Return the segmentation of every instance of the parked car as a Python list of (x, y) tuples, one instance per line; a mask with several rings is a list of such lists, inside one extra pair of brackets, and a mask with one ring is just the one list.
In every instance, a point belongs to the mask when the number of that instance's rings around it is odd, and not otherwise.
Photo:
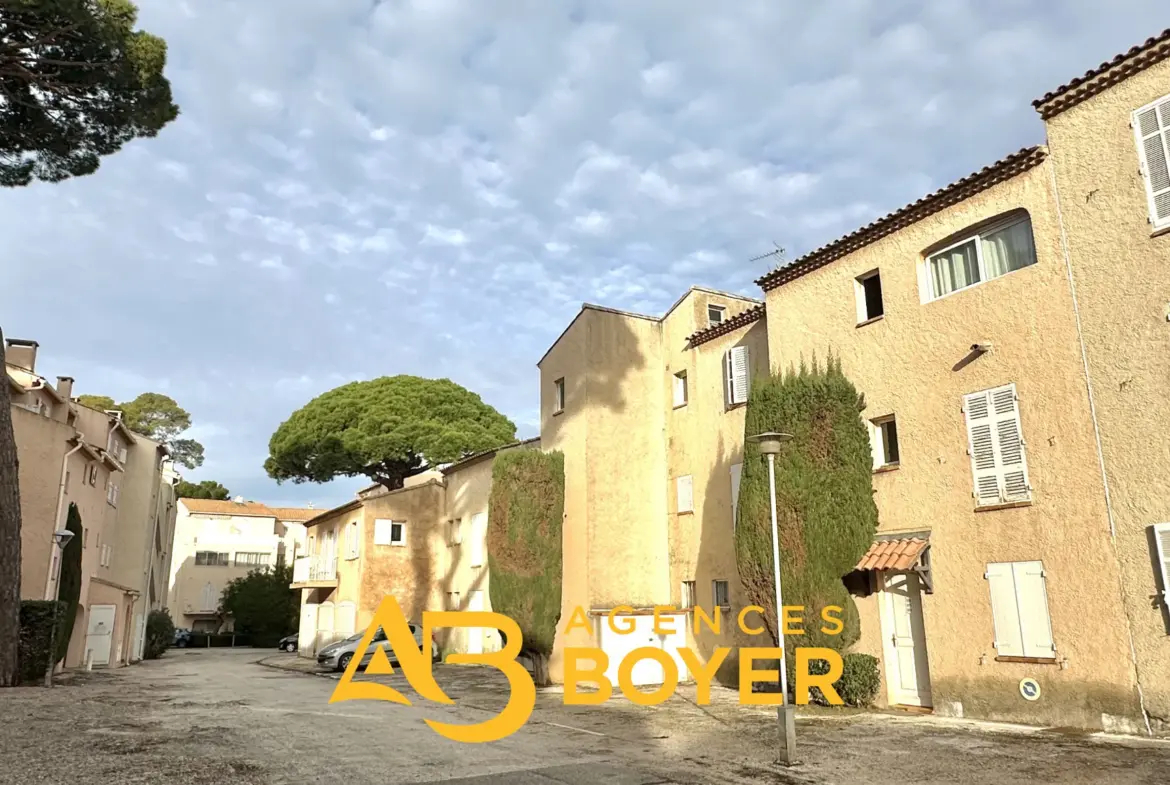
[(191, 630), (184, 628), (176, 628), (174, 632), (173, 642), (173, 646), (181, 648), (184, 648), (190, 645), (192, 633)]
[[(363, 631), (341, 641), (326, 646), (318, 653), (317, 662), (319, 666), (343, 672), (349, 665), (365, 632)], [(375, 648), (380, 646), (386, 653), (391, 663), (396, 665), (397, 659), (383, 630), (379, 629), (372, 640), (371, 644), (363, 658), (360, 667), (366, 667), (372, 658)], [(420, 625), (409, 623), (409, 627), (420, 650), (423, 648), (422, 629)], [(432, 636), (430, 643), (432, 660), (437, 660), (440, 654)]]
[(294, 652), (298, 650), (298, 641), (299, 633), (290, 635), (280, 640), (278, 647), (279, 650), (289, 652)]

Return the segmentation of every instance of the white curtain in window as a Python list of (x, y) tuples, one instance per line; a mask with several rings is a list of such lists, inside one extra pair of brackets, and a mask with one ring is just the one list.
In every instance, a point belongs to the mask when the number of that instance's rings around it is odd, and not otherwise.
[(930, 261), (935, 296), (942, 296), (980, 281), (976, 248), (974, 240), (933, 256)]
[(1022, 221), (981, 238), (984, 265), (989, 278), (997, 277), (1029, 265), (1035, 262), (1035, 257), (1029, 221)]

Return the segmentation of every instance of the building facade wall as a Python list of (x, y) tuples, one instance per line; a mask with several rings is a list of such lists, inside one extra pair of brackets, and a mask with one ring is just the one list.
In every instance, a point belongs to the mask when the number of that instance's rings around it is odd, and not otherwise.
[(1170, 94), (1170, 61), (1163, 61), (1052, 117), (1046, 124), (1054, 175), (1062, 213), (1110, 495), (1112, 519), (1124, 581), (1125, 605), (1110, 614), (1131, 624), (1137, 668), (1151, 722), (1162, 732), (1170, 731), (1170, 615), (1163, 597), (1151, 524), (1170, 522), (1170, 497), (1166, 492), (1170, 470), (1170, 451), (1159, 435), (1170, 416), (1170, 235), (1153, 232), (1131, 113)]
[(49, 581), (49, 572), (53, 548), (53, 533), (57, 526), (57, 506), (63, 461), (70, 448), (67, 442), (74, 435), (71, 427), (13, 405), (12, 420), (19, 465), (19, 483), (21, 499), (21, 599), (44, 599)]
[[(774, 371), (832, 353), (866, 400), (863, 418), (896, 415), (900, 458), (898, 470), (874, 474), (880, 532), (929, 532), (935, 591), (922, 597), (931, 694), (936, 712), (1092, 727), (1135, 716), (1136, 696), (1125, 628), (1117, 619), (1117, 569), (1110, 542), (1074, 317), (1048, 169), (1043, 164), (767, 293), (768, 342)], [(1010, 383), (1016, 384), (1033, 502), (1017, 508), (976, 511), (963, 405), (964, 395)], [(984, 220), (1021, 207), (1029, 212), (1038, 263), (928, 303), (920, 300), (918, 266), (927, 251)], [(1057, 662), (1045, 664), (997, 661), (988, 584), (984, 576), (989, 562), (1042, 561)], [(884, 318), (858, 327), (853, 280), (876, 268), (881, 272)], [(864, 633), (860, 648), (882, 657), (879, 595), (859, 602)], [(1027, 675), (1041, 683), (1044, 699), (1029, 703), (1020, 696), (1017, 683)], [(971, 346), (990, 342), (991, 353), (972, 357)], [(1084, 620), (1094, 619), (1090, 634)]]

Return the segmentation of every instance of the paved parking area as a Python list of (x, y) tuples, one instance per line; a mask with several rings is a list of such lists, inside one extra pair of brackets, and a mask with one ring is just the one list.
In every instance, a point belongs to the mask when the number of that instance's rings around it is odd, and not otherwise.
[[(491, 670), (466, 666), (436, 665), (436, 677), (456, 706), (404, 706), (362, 701), (328, 704), (335, 676), (317, 677), (284, 669), (307, 664), (294, 656), (247, 650), (193, 650), (115, 672), (83, 674), (54, 689), (24, 688), (0, 692), (0, 784), (107, 783), (178, 785), (428, 783), (491, 785), (729, 783), (1112, 783), (1163, 783), (1170, 768), (1170, 743), (1133, 740), (1120, 743), (1079, 735), (887, 715), (830, 713), (798, 720), (801, 766), (784, 770), (771, 763), (776, 727), (773, 713), (739, 706), (731, 694), (718, 691), (712, 706), (695, 706), (689, 687), (658, 708), (639, 707), (619, 698), (599, 707), (566, 707), (557, 691), (541, 692), (530, 723), (512, 737), (487, 745), (464, 745), (442, 739), (425, 725), (424, 718), (467, 723), (483, 721), (507, 701), (504, 686)], [(414, 694), (396, 674), (385, 678), (409, 696)]]

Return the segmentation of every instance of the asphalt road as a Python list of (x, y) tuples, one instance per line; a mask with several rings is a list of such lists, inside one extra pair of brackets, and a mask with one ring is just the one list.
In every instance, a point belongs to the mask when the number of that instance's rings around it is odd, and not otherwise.
[(1170, 781), (1170, 742), (1102, 739), (1087, 735), (883, 715), (833, 712), (797, 720), (801, 767), (783, 770), (772, 763), (775, 715), (738, 705), (732, 693), (719, 693), (711, 706), (694, 706), (686, 687), (660, 708), (643, 708), (617, 698), (600, 707), (566, 707), (560, 694), (542, 693), (529, 724), (508, 739), (488, 744), (456, 744), (437, 735), (423, 722), (425, 718), (471, 724), (489, 718), (506, 699), (506, 691), (487, 669), (439, 665), (435, 675), (457, 706), (405, 706), (363, 701), (328, 704), (336, 680), (262, 666), (259, 659), (286, 667), (304, 663), (293, 656), (244, 649), (171, 652), (164, 659), (116, 671), (81, 674), (50, 690), (34, 687), (0, 691), (0, 783), (16, 785), (148, 785), (390, 785), (410, 783), (505, 785), (663, 785), (687, 783), (867, 784), (1031, 782), (1067, 785), (1160, 783)]

